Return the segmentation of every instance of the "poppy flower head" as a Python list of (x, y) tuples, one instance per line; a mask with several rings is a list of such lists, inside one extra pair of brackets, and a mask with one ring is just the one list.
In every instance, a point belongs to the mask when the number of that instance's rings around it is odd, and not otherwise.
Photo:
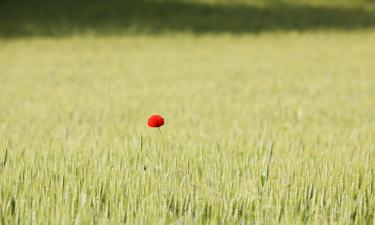
[(151, 116), (148, 120), (148, 126), (151, 127), (156, 128), (154, 127), (159, 127), (163, 125), (164, 125), (164, 118), (159, 115), (155, 115)]

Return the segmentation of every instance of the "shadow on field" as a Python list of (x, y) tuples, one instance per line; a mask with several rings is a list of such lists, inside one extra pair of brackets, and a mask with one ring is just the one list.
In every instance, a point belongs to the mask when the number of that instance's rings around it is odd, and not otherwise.
[(370, 28), (375, 28), (375, 10), (360, 8), (350, 8), (316, 7), (304, 5), (297, 5), (284, 3), (270, 4), (264, 7), (259, 7), (248, 5), (220, 5), (175, 1), (110, 0), (104, 1), (96, 0), (3, 0), (0, 3), (0, 37), (54, 36), (61, 36), (79, 33), (91, 32), (95, 34), (113, 34), (136, 33), (156, 34), (166, 32), (191, 32), (196, 34), (215, 33), (232, 33), (236, 34), (247, 33), (254, 33), (266, 31), (275, 31), (296, 30), (301, 31), (319, 29), (331, 29), (348, 30)]

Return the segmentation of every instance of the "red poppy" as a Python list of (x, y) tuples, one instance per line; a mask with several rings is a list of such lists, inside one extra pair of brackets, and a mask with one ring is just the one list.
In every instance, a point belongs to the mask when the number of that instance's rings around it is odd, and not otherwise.
[(164, 125), (164, 118), (159, 115), (155, 115), (151, 116), (148, 120), (148, 126), (151, 127), (159, 127), (163, 125)]

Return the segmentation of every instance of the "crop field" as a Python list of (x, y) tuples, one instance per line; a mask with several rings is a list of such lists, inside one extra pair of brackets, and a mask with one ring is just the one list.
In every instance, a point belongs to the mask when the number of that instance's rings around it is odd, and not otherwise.
[[(370, 31), (348, 33), (336, 32), (275, 33), (255, 35), (214, 35), (168, 34), (153, 36), (138, 35), (123, 37), (76, 36), (61, 38), (34, 38), (2, 39), (0, 46), (0, 224), (264, 224), (374, 224), (375, 196), (375, 125), (375, 33)], [(161, 127), (165, 140), (164, 147), (157, 129), (147, 127), (147, 117), (156, 113), (165, 116), (165, 125)]]
[[(260, 225), (277, 224), (374, 225), (375, 220), (375, 0), (287, 0), (283, 1), (273, 0), (169, 0), (110, 0), (105, 4), (99, 0), (66, 1), (43, 0), (2, 0), (0, 4), (0, 225), (116, 225), (213, 224)], [(155, 113), (163, 116), (166, 122), (160, 129), (147, 127), (148, 118)]]

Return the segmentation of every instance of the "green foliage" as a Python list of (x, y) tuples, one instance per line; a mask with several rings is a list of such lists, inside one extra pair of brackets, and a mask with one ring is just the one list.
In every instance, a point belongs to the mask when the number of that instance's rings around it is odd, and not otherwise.
[(375, 28), (375, 5), (369, 1), (362, 0), (354, 1), (347, 0), (293, 1), (269, 0), (265, 1), (249, 0), (230, 1), (226, 0), (177, 1), (137, 0), (110, 0), (105, 2), (98, 0), (66, 0), (62, 1), (52, 0), (3, 0), (0, 4), (0, 37), (4, 38), (15, 37), (44, 36), (52, 36), (56, 37), (79, 34), (113, 35), (132, 34), (160, 34), (174, 32), (187, 32), (197, 34), (227, 33), (240, 34), (276, 31), (344, 30), (353, 30)]

